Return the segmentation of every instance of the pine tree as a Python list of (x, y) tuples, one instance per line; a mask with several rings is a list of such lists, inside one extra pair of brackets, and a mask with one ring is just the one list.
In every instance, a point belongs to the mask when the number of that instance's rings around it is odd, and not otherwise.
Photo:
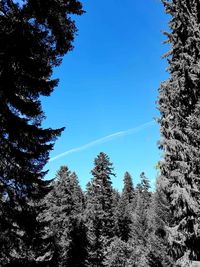
[(137, 185), (138, 191), (136, 191), (136, 205), (135, 209), (132, 214), (131, 237), (131, 241), (133, 248), (134, 251), (131, 257), (131, 259), (133, 266), (142, 267), (148, 266), (148, 252), (149, 254), (148, 245), (148, 212), (151, 200), (151, 193), (149, 192), (150, 186), (149, 181), (146, 177), (144, 173), (141, 173), (140, 178), (141, 178), (141, 182)]
[[(5, 238), (3, 242), (4, 244), (0, 252), (0, 256), (1, 262), (9, 263), (11, 265), (17, 266), (18, 262), (22, 265), (28, 266), (29, 259), (33, 261), (29, 245), (33, 237), (32, 233), (36, 231), (37, 227), (36, 219), (37, 215), (37, 202), (47, 193), (46, 184), (43, 179), (46, 173), (42, 170), (49, 157), (49, 152), (53, 147), (54, 141), (61, 133), (63, 129), (43, 129), (42, 124), (42, 120), (44, 116), (41, 105), (40, 96), (49, 96), (59, 81), (51, 78), (53, 68), (61, 63), (61, 57), (72, 48), (72, 43), (76, 29), (75, 24), (69, 15), (82, 13), (81, 5), (77, 0), (65, 1), (53, 0), (50, 2), (39, 0), (30, 1), (32, 0), (23, 1), (22, 5), (17, 4), (16, 1), (8, 0), (1, 0), (0, 5), (0, 65), (1, 69), (0, 74), (0, 119), (1, 123), (0, 134), (0, 191), (3, 195), (3, 199), (0, 204), (2, 208), (3, 223), (1, 231)], [(33, 218), (35, 229), (30, 234), (29, 227)]]
[(174, 0), (170, 1), (163, 1), (165, 7), (166, 13), (171, 15), (170, 28), (170, 32), (166, 34), (168, 38), (168, 42), (171, 46), (171, 51), (167, 54), (169, 65), (168, 70), (170, 74), (169, 79), (161, 84), (159, 94), (159, 109), (161, 114), (160, 123), (162, 137), (159, 145), (164, 152), (164, 158), (161, 162), (160, 167), (161, 172), (160, 183), (163, 191), (170, 206), (168, 218), (172, 218), (169, 221), (165, 220), (165, 226), (169, 236), (168, 241), (171, 248), (171, 254), (176, 261), (177, 266), (188, 266), (190, 259), (196, 259), (200, 260), (200, 236), (199, 223), (200, 219), (199, 215), (200, 209), (199, 188), (199, 179), (200, 175), (199, 166), (200, 154), (199, 129), (199, 103), (200, 99), (199, 82), (199, 75), (200, 71), (199, 62), (199, 56), (200, 50), (199, 46), (200, 32), (200, 23), (199, 12), (200, 4), (198, 0)]
[(105, 265), (103, 263), (104, 257), (105, 249), (113, 237), (114, 235), (114, 225), (113, 202), (112, 204), (113, 197), (111, 177), (114, 175), (113, 170), (112, 164), (109, 158), (106, 154), (101, 152), (95, 159), (94, 164), (95, 165), (92, 171), (93, 179), (88, 185), (87, 190), (87, 199), (86, 210), (88, 233), (88, 238), (90, 242), (90, 251), (89, 260), (90, 266), (96, 266), (100, 267)]
[(119, 207), (121, 196), (119, 192), (115, 189), (113, 187), (112, 198), (113, 210), (114, 226), (114, 231), (113, 231), (115, 236), (119, 236), (119, 225), (118, 221), (119, 215), (119, 209), (120, 211)]
[(130, 259), (133, 252), (133, 248), (130, 244), (123, 241), (119, 238), (116, 237), (111, 243), (108, 247), (106, 252), (106, 256), (104, 262), (105, 266), (108, 267), (129, 267), (133, 266)]
[[(39, 220), (42, 222), (48, 222), (50, 226), (47, 232), (48, 236), (53, 235), (54, 237), (54, 260), (54, 266), (70, 266), (74, 267), (79, 266), (86, 266), (87, 254), (87, 245), (86, 230), (83, 218), (84, 197), (81, 189), (78, 182), (78, 179), (75, 173), (71, 173), (66, 166), (61, 166), (60, 170), (57, 172), (56, 179), (54, 183), (53, 188), (49, 193), (44, 200), (44, 203), (46, 207), (40, 215)], [(77, 252), (80, 255), (77, 258)]]
[(140, 181), (140, 186), (142, 191), (141, 192), (143, 198), (146, 206), (146, 210), (149, 204), (150, 204), (151, 192), (149, 191), (151, 187), (150, 184), (149, 179), (146, 177), (144, 172), (142, 172), (140, 176), (141, 182)]
[(130, 172), (125, 172), (124, 177), (124, 186), (122, 192), (122, 198), (124, 198), (127, 203), (132, 203), (132, 202), (134, 198), (134, 188), (132, 178), (130, 174), (128, 173)]
[(135, 194), (134, 193), (134, 189), (131, 175), (127, 172), (124, 175), (124, 186), (122, 192), (121, 198), (119, 202), (118, 209), (118, 219), (117, 217), (118, 225), (118, 234), (121, 239), (126, 242), (127, 242), (130, 236), (131, 231), (131, 227), (132, 219), (131, 215), (133, 208), (134, 202), (133, 204)]
[(168, 211), (169, 207), (165, 199), (165, 195), (163, 194), (162, 190), (160, 190), (158, 183), (156, 192), (153, 193), (151, 203), (147, 213), (148, 225), (147, 241), (148, 251), (148, 263), (150, 267), (170, 267), (174, 266), (174, 262), (172, 258), (168, 255), (169, 247), (167, 243), (167, 233), (165, 229), (165, 221), (170, 219), (166, 217), (170, 214), (169, 213)]
[(79, 216), (72, 219), (72, 223), (71, 221), (72, 226), (70, 230), (69, 236), (70, 242), (69, 248), (67, 254), (67, 266), (74, 267), (87, 267), (88, 265), (88, 245), (89, 247), (87, 236), (87, 229), (85, 223), (85, 222), (82, 217)]
[(121, 197), (119, 191), (113, 188), (112, 193), (113, 204), (116, 209), (118, 205)]
[(134, 265), (133, 266), (143, 267), (148, 266), (148, 261), (147, 254), (148, 256), (147, 244), (148, 230), (147, 211), (145, 208), (145, 203), (143, 197), (142, 199), (142, 195), (138, 194), (137, 197), (137, 203), (136, 208), (133, 214), (132, 232), (132, 236), (131, 241), (134, 251), (131, 258)]

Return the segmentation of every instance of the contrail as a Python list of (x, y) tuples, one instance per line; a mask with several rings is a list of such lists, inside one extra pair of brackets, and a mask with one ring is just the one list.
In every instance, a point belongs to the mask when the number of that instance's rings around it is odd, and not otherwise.
[(149, 127), (156, 123), (155, 122), (154, 120), (148, 122), (138, 126), (124, 131), (120, 131), (106, 136), (90, 142), (86, 144), (66, 151), (51, 158), (50, 158), (49, 162), (55, 161), (56, 160), (60, 158), (76, 152), (82, 151), (94, 146), (100, 144), (110, 141), (111, 141), (120, 137), (133, 134), (144, 129)]

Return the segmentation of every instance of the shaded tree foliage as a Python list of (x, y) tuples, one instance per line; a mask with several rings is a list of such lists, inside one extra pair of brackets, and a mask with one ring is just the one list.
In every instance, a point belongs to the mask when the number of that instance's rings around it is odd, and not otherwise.
[(132, 214), (132, 210), (134, 205), (135, 196), (133, 184), (131, 175), (127, 172), (124, 175), (124, 186), (123, 188), (121, 197), (119, 201), (117, 212), (118, 235), (123, 241), (127, 242), (131, 235)]
[[(54, 130), (50, 128), (46, 129), (42, 128), (42, 120), (44, 116), (41, 105), (40, 96), (49, 96), (59, 81), (51, 78), (53, 67), (61, 64), (61, 57), (71, 49), (76, 27), (70, 15), (75, 14), (82, 14), (82, 8), (79, 1), (48, 1), (48, 6), (46, 1), (23, 1), (22, 6), (11, 0), (1, 0), (0, 5), (0, 85), (0, 119), (1, 123), (0, 132), (0, 186), (2, 211), (0, 215), (2, 236), (0, 241), (3, 245), (0, 254), (0, 258), (4, 265), (9, 264), (15, 266), (19, 264), (27, 266), (37, 260), (37, 244), (35, 249), (31, 248), (32, 240), (36, 239), (37, 223), (36, 218), (39, 211), (38, 201), (49, 191), (43, 178), (46, 173), (43, 169), (49, 158), (49, 152), (53, 147), (54, 141), (61, 133), (63, 128)], [(31, 222), (34, 229), (30, 227)]]

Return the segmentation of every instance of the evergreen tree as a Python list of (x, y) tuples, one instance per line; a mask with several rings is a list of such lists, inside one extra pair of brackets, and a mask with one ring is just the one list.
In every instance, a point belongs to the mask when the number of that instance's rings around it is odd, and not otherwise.
[(145, 207), (145, 203), (143, 198), (141, 194), (137, 194), (137, 203), (136, 208), (133, 214), (132, 231), (132, 236), (131, 241), (134, 251), (131, 258), (132, 260), (133, 266), (142, 267), (147, 267), (148, 265), (148, 259), (147, 257), (148, 253), (147, 244), (148, 230), (147, 211)]
[[(0, 191), (3, 196), (3, 200), (0, 198), (3, 218), (1, 228), (2, 236), (4, 237), (3, 246), (0, 252), (0, 258), (3, 265), (10, 264), (10, 266), (19, 264), (28, 266), (29, 262), (34, 261), (29, 244), (32, 244), (33, 235), (37, 230), (37, 225), (36, 218), (39, 211), (36, 209), (38, 201), (47, 193), (46, 184), (42, 179), (46, 173), (42, 170), (49, 157), (49, 151), (53, 148), (53, 144), (55, 140), (61, 133), (63, 129), (43, 129), (42, 124), (42, 120), (44, 116), (41, 106), (40, 96), (49, 96), (59, 81), (51, 79), (53, 67), (58, 66), (61, 62), (61, 57), (72, 48), (72, 43), (76, 29), (75, 24), (69, 15), (82, 13), (81, 5), (77, 0), (63, 1), (53, 0), (48, 2), (40, 0), (28, 1), (24, 1), (20, 6), (16, 1), (8, 0), (1, 0), (0, 5), (0, 82), (1, 86), (0, 93), (0, 119), (1, 123), (0, 134)], [(30, 221), (35, 228), (30, 231)]]
[(131, 226), (132, 220), (131, 215), (133, 206), (134, 196), (134, 189), (132, 180), (131, 176), (127, 171), (124, 176), (124, 186), (122, 192), (121, 198), (119, 202), (118, 209), (118, 232), (119, 230), (118, 234), (121, 239), (126, 242), (127, 242), (130, 236), (131, 230)]
[(142, 191), (141, 192), (142, 197), (144, 200), (145, 205), (145, 209), (148, 209), (149, 206), (151, 201), (151, 197), (152, 195), (150, 191), (151, 186), (150, 185), (149, 179), (146, 177), (144, 172), (142, 172), (140, 176), (141, 182), (140, 181), (140, 186)]
[(196, 259), (200, 260), (200, 253), (199, 249), (200, 245), (199, 215), (200, 209), (199, 188), (199, 179), (200, 175), (199, 166), (200, 157), (199, 126), (199, 103), (200, 99), (199, 82), (199, 74), (200, 70), (199, 63), (199, 58), (200, 50), (199, 46), (200, 32), (200, 23), (199, 12), (200, 4), (198, 0), (173, 0), (169, 1), (163, 1), (165, 7), (166, 13), (171, 15), (170, 28), (170, 32), (166, 34), (168, 38), (168, 42), (171, 46), (171, 51), (165, 56), (168, 56), (170, 78), (161, 84), (159, 94), (159, 109), (161, 114), (160, 123), (162, 137), (159, 145), (164, 152), (164, 158), (160, 165), (161, 174), (160, 177), (160, 183), (169, 205), (169, 221), (165, 220), (165, 227), (169, 236), (168, 241), (171, 248), (171, 254), (176, 261), (176, 266), (188, 266), (190, 259)]
[(127, 204), (132, 202), (134, 198), (134, 189), (131, 175), (127, 172), (125, 172), (124, 177), (124, 186), (122, 192), (122, 198), (124, 198), (124, 199), (127, 203)]
[(88, 237), (90, 244), (89, 266), (96, 266), (100, 267), (105, 265), (103, 264), (105, 249), (113, 237), (114, 235), (114, 227), (113, 200), (113, 195), (111, 178), (114, 174), (112, 164), (106, 154), (101, 152), (95, 159), (94, 164), (95, 165), (92, 171), (93, 179), (88, 185), (87, 190), (87, 198), (86, 213), (87, 217)]
[(116, 209), (118, 205), (121, 197), (119, 191), (113, 188), (112, 193), (113, 205)]
[[(53, 235), (54, 237), (54, 260), (54, 266), (70, 266), (74, 267), (79, 266), (86, 266), (87, 255), (87, 246), (86, 229), (84, 225), (83, 215), (84, 197), (81, 189), (79, 185), (77, 177), (75, 173), (71, 173), (66, 166), (61, 166), (61, 167), (56, 176), (56, 180), (52, 189), (43, 201), (46, 207), (40, 215), (38, 219), (42, 222), (48, 222), (50, 226), (47, 232), (48, 236)], [(76, 256), (79, 254), (79, 257)]]
[(151, 194), (149, 191), (150, 186), (149, 181), (146, 177), (144, 173), (141, 173), (140, 178), (141, 178), (141, 182), (137, 185), (138, 190), (136, 193), (136, 207), (132, 214), (131, 237), (131, 241), (134, 251), (131, 257), (131, 259), (133, 266), (142, 267), (147, 267), (148, 265), (148, 253), (149, 253), (147, 240), (148, 242), (148, 212), (151, 200)]
[(106, 252), (106, 256), (104, 262), (105, 266), (108, 267), (131, 267), (133, 266), (130, 259), (133, 252), (133, 249), (131, 245), (130, 244), (123, 241), (119, 238), (114, 238), (114, 239), (108, 247)]
[(121, 197), (119, 192), (117, 190), (113, 189), (112, 192), (113, 190), (112, 196), (113, 210), (114, 226), (114, 234), (115, 236), (119, 236), (119, 225), (118, 221), (119, 215), (119, 205)]
[(88, 266), (88, 248), (87, 231), (86, 227), (85, 222), (82, 217), (76, 217), (72, 219), (72, 226), (70, 230), (69, 236), (70, 242), (69, 248), (67, 254), (67, 266), (74, 267), (84, 267)]
[(169, 207), (165, 199), (165, 195), (162, 192), (159, 187), (159, 185), (157, 185), (157, 189), (155, 193), (153, 193), (151, 203), (147, 213), (148, 225), (147, 244), (148, 242), (148, 263), (150, 267), (170, 267), (174, 266), (174, 263), (172, 258), (168, 255), (169, 247), (167, 243), (167, 234), (165, 228), (165, 223), (164, 223), (167, 218), (168, 214), (169, 215), (168, 211)]

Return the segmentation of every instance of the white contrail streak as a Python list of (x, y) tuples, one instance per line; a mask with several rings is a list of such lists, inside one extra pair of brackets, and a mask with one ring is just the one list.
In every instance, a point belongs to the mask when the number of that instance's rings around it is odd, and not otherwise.
[(114, 140), (114, 139), (128, 135), (130, 135), (142, 130), (151, 126), (156, 123), (155, 122), (154, 120), (148, 122), (138, 126), (124, 131), (120, 131), (106, 136), (90, 142), (86, 144), (66, 151), (51, 158), (50, 158), (49, 162), (55, 161), (56, 160), (60, 158), (76, 152), (82, 151), (94, 146), (100, 144), (110, 141)]

